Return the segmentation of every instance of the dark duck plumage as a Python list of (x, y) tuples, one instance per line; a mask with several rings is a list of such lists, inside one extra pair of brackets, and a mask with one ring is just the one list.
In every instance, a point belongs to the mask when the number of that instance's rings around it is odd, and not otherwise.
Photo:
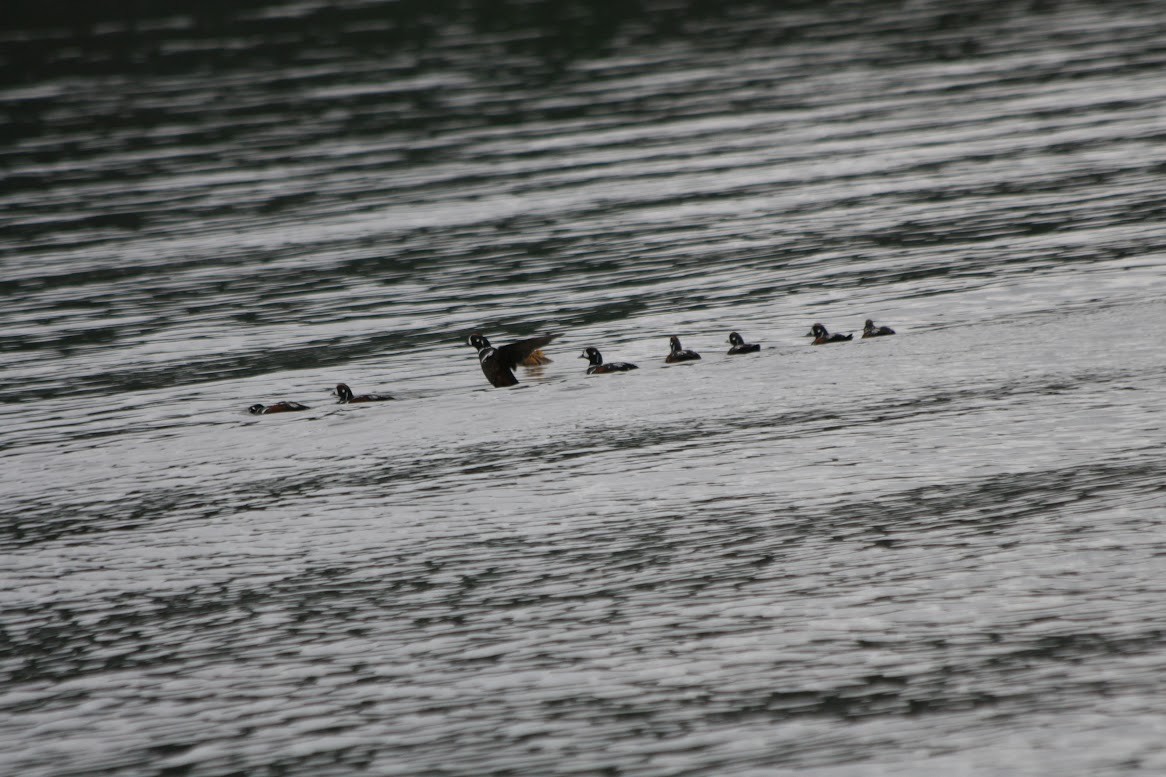
[(282, 401), (280, 402), (266, 406), (257, 403), (247, 408), (250, 414), (257, 415), (299, 411), (309, 409), (309, 407), (298, 402), (290, 401)]
[(738, 332), (731, 332), (728, 341), (732, 346), (727, 353), (733, 355), (757, 352), (761, 349), (760, 344), (747, 344)]
[(351, 389), (347, 384), (341, 383), (336, 385), (332, 395), (337, 397), (339, 404), (363, 403), (392, 400), (392, 396), (387, 395), (369, 394), (355, 395)]
[(818, 345), (839, 342), (843, 342), (852, 340), (853, 334), (835, 334), (831, 335), (821, 323), (812, 325), (811, 333), (815, 338), (811, 344)]
[(513, 374), (514, 369), (555, 339), (559, 335), (551, 334), (519, 341), (495, 348), (489, 342), (487, 338), (477, 332), (469, 336), (468, 343), (478, 351), (478, 356), (483, 373), (494, 387), (504, 387), (516, 385), (518, 381)]
[(700, 360), (701, 356), (692, 350), (684, 350), (677, 335), (670, 338), (670, 352), (665, 359), (666, 363), (675, 363), (687, 361)]
[(862, 338), (866, 338), (883, 336), (894, 335), (895, 331), (891, 328), (887, 326), (880, 326), (876, 327), (873, 320), (868, 319), (865, 323), (863, 331)]
[(593, 347), (588, 347), (583, 352), (579, 358), (585, 358), (589, 360), (590, 365), (587, 370), (587, 374), (602, 374), (618, 372), (623, 372), (639, 368), (633, 363), (619, 362), (604, 363), (603, 358), (599, 350)]

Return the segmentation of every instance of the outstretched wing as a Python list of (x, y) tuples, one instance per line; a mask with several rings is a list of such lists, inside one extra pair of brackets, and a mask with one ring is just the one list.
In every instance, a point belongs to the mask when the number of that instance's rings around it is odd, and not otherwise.
[(550, 334), (542, 336), (519, 341), (505, 345), (496, 349), (497, 356), (505, 366), (512, 370), (519, 366), (521, 362), (534, 352), (546, 346), (556, 338), (558, 334)]

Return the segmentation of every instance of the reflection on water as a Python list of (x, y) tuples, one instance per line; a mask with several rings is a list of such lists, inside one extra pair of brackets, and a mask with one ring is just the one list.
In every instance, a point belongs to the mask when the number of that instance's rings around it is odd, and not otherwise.
[[(15, 6), (2, 40), (0, 276), (0, 539), (7, 558), (0, 630), (0, 765), (10, 774), (767, 774), (794, 769), (824, 775), (984, 770), (1014, 774), (1160, 773), (1164, 764), (1160, 606), (1163, 446), (1161, 119), (1164, 13), (1155, 3), (723, 5), (369, 2), (172, 3), (166, 12)], [(499, 342), (558, 331), (549, 363), (509, 390), (490, 390), (464, 337), (477, 330)], [(899, 335), (816, 348), (802, 335), (815, 320), (848, 333), (872, 317)], [(398, 397), (394, 403), (338, 407), (327, 394), (338, 382)], [(585, 376), (584, 346), (641, 366), (634, 374)], [(704, 355), (698, 365), (664, 366), (671, 334)], [(311, 410), (253, 418), (246, 406), (289, 398)], [(730, 330), (764, 346), (758, 355), (726, 357)]]

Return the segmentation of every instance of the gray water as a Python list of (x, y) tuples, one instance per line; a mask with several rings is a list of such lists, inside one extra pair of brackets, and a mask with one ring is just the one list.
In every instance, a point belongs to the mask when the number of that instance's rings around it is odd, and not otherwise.
[[(789, 3), (785, 5), (305, 2), (183, 3), (142, 15), (17, 4), (0, 35), (0, 263), (0, 772), (13, 775), (1022, 775), (1158, 775), (1166, 772), (1166, 429), (1166, 226), (1166, 7), (1156, 3)], [(478, 329), (498, 342), (558, 331), (544, 368), (519, 371), (519, 387), (490, 389), (463, 338)], [(804, 335), (813, 322), (851, 333), (871, 317), (898, 335), (815, 348)], [(590, 344), (639, 371), (589, 378), (576, 355)], [(327, 394), (337, 382), (395, 395), (394, 402), (338, 407)], [(311, 405), (307, 412), (255, 417), (245, 407), (287, 398)], [(664, 366), (670, 334), (705, 356), (696, 365)], [(765, 346), (756, 356), (725, 356), (730, 329)]]

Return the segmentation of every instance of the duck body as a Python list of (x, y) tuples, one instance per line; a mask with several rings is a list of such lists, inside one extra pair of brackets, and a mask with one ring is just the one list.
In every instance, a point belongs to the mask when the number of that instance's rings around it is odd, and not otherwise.
[(631, 370), (638, 369), (637, 365), (625, 362), (618, 362), (604, 363), (603, 358), (599, 350), (593, 347), (587, 347), (579, 358), (587, 358), (590, 364), (587, 370), (587, 374), (604, 374), (620, 372), (625, 372)]
[(701, 356), (694, 351), (683, 349), (680, 340), (676, 335), (670, 338), (670, 353), (665, 357), (665, 362), (670, 364), (688, 361), (700, 360)]
[(331, 395), (338, 397), (338, 404), (348, 404), (373, 402), (393, 400), (394, 397), (387, 395), (369, 394), (355, 395), (351, 389), (347, 384), (339, 383)]
[(878, 337), (883, 336), (894, 335), (895, 331), (891, 328), (886, 326), (875, 326), (873, 320), (868, 319), (865, 323), (863, 331), (862, 338)]
[(558, 335), (552, 334), (514, 342), (500, 347), (493, 347), (486, 337), (478, 333), (470, 334), (467, 343), (478, 351), (478, 356), (481, 368), (488, 381), (495, 387), (505, 387), (517, 385), (519, 381), (514, 377), (513, 370), (527, 359), (554, 340)]
[(848, 334), (844, 335), (840, 334), (830, 334), (821, 323), (812, 325), (811, 333), (814, 337), (812, 344), (817, 345), (849, 341), (853, 339), (853, 334)]
[(248, 408), (249, 413), (255, 415), (263, 415), (277, 413), (300, 411), (309, 409), (309, 407), (298, 402), (290, 401), (282, 401), (280, 402), (265, 406), (257, 403)]
[(752, 344), (746, 343), (741, 335), (736, 332), (731, 332), (728, 341), (732, 347), (726, 352), (730, 355), (734, 355), (758, 352), (761, 348), (760, 344)]

